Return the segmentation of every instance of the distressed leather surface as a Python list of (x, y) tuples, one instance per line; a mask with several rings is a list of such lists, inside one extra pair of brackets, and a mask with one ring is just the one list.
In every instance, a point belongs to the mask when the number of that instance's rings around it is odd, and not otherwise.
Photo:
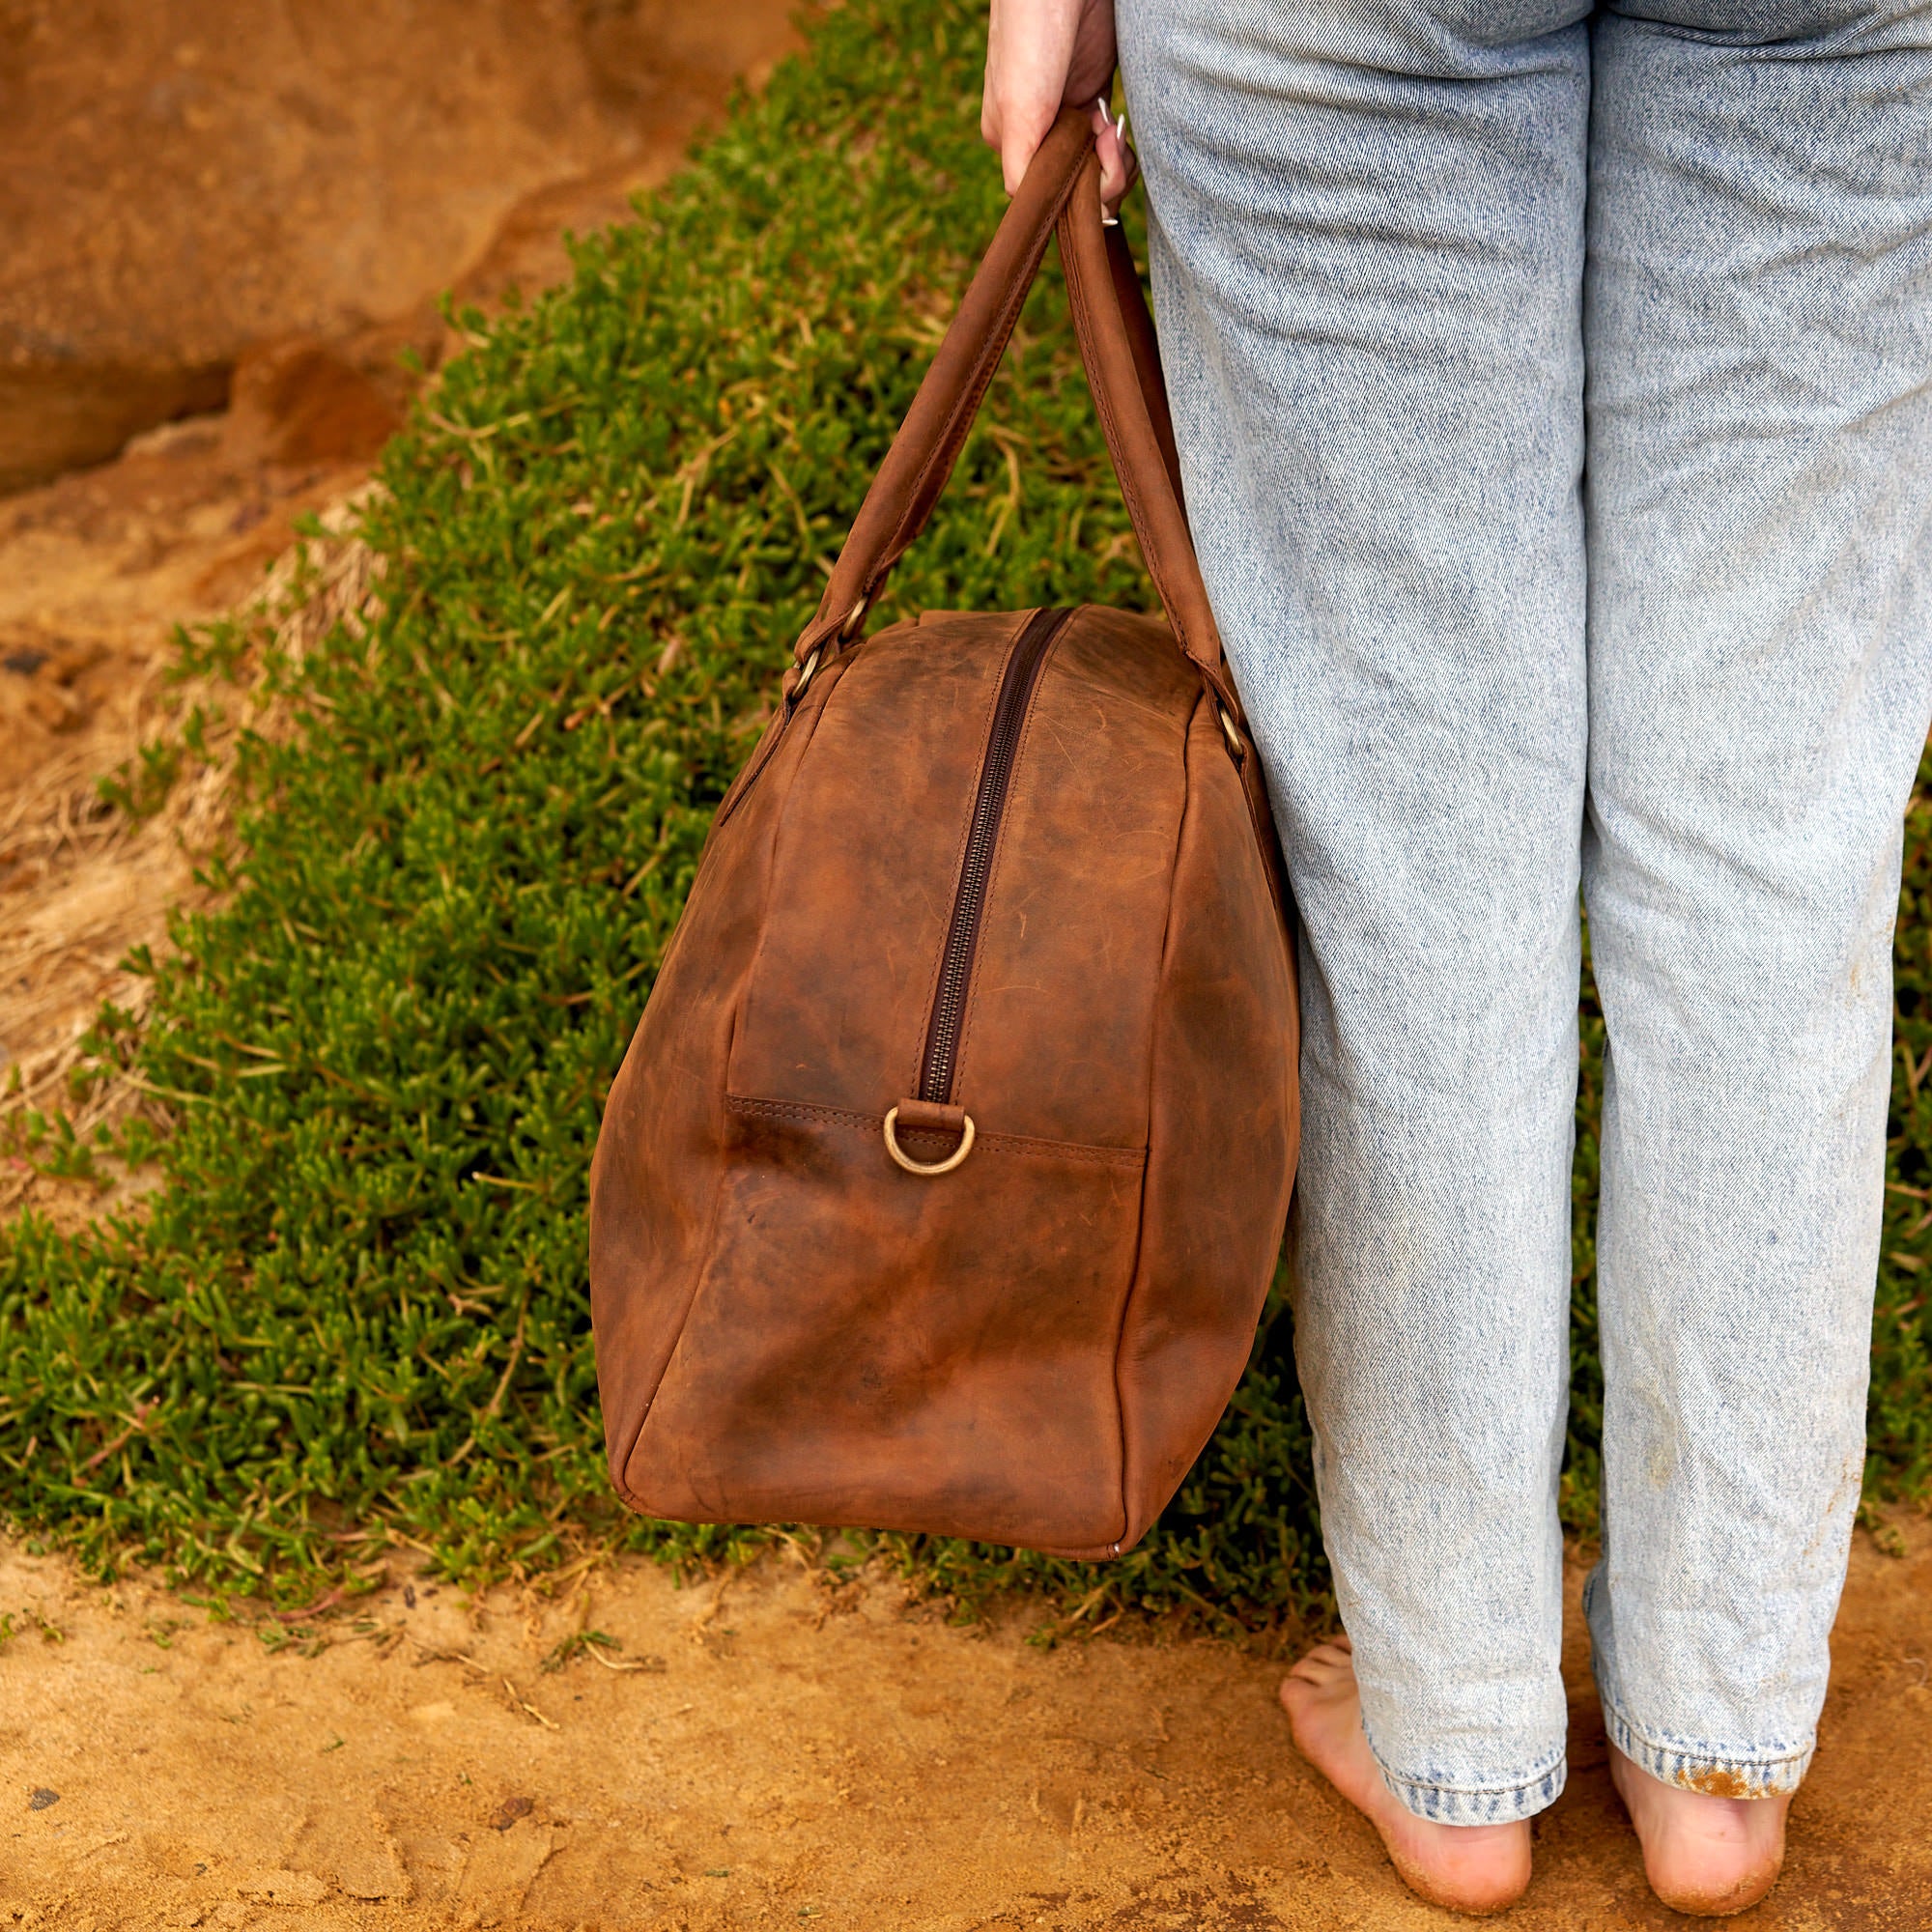
[(1137, 1232), (1142, 1158), (983, 1141), (956, 1173), (925, 1181), (889, 1163), (876, 1118), (816, 1119), (768, 1103), (731, 1113), (722, 1208), (690, 1317), (626, 1470), (628, 1485), (651, 1513), (708, 1520), (783, 1520), (924, 1530), (1028, 1545), (1088, 1548), (1124, 1535), (1122, 1450), (1113, 1364)]
[[(1019, 737), (979, 925), (949, 1108), (918, 1100), (921, 1066), (1001, 678), (1029, 613), (937, 613), (854, 642), (829, 598), (798, 652), (822, 658), (796, 709), (776, 721), (716, 824), (685, 915), (611, 1095), (591, 1177), (591, 1302), (611, 1476), (633, 1508), (690, 1520), (792, 1520), (933, 1531), (1099, 1558), (1141, 1536), (1208, 1437), (1244, 1365), (1284, 1227), (1298, 1141), (1295, 986), (1278, 853), (1179, 505), (1151, 335), (1122, 317), (1123, 270), (1099, 234), (1090, 141), (1073, 115), (1036, 163), (848, 544), (839, 582), (871, 590), (929, 510), (991, 366), (961, 329), (1005, 327), (1015, 302), (986, 275), (1031, 273), (1046, 228), (1059, 222), (1084, 356), (1142, 545), (1185, 640), (1160, 620), (1090, 607), (1074, 613), (1049, 645)], [(901, 1152), (923, 1164), (947, 1158), (968, 1115), (977, 1139), (952, 1173), (910, 1174), (888, 1153), (883, 1120), (897, 1105)]]
[(818, 682), (770, 750), (770, 763), (739, 810), (716, 831), (607, 1105), (590, 1176), (590, 1280), (601, 1402), (613, 1471), (627, 1456), (682, 1326), (705, 1259), (724, 1172), (720, 1154), (727, 1129), (724, 1071), (760, 929), (771, 853), (789, 781), (838, 677), (836, 671)]
[(1160, 948), (1185, 799), (1181, 746), (1200, 685), (1158, 622), (1091, 607), (1078, 612), (1057, 639), (1035, 698), (1009, 797), (982, 928), (953, 1095), (983, 1126), (1084, 1143), (1140, 1149), (1148, 1145), (1150, 1092), (1147, 1071), (1153, 1038)]
[[(732, 1093), (882, 1114), (915, 1090), (922, 1043), (999, 678), (1022, 616), (958, 618), (882, 634), (857, 648), (818, 728), (805, 783), (794, 785), (778, 839), (777, 878), (729, 1065)], [(838, 947), (837, 970), (828, 971), (827, 948)]]

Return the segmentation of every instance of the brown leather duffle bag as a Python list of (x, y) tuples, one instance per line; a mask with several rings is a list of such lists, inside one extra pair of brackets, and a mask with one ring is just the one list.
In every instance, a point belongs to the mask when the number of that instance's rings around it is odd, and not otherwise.
[[(1065, 114), (1035, 160), (863, 506), (817, 615), (799, 640), (779, 714), (721, 805), (686, 910), (609, 1101), (592, 1174), (589, 1269), (610, 1470), (625, 1501), (645, 1515), (701, 1521), (787, 1521), (932, 1531), (1094, 1559), (1120, 1553), (1157, 1517), (1211, 1433), (1245, 1364), (1283, 1233), (1298, 1141), (1295, 985), (1283, 882), (1264, 789), (1187, 534), (1151, 323), (1118, 229), (1102, 228), (1092, 137), (1082, 114)], [(864, 613), (941, 493), (1056, 226), (1083, 359), (1138, 538), (1169, 621), (1100, 608), (928, 615), (863, 637)]]

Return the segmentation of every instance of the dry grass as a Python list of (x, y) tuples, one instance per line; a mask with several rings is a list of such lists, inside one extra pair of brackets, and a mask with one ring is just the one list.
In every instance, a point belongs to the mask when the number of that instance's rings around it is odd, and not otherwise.
[[(262, 674), (270, 661), (293, 668), (338, 620), (358, 628), (370, 610), (382, 563), (355, 533), (361, 508), (377, 486), (364, 483), (319, 514), (320, 534), (301, 538), (270, 568), (258, 591), (236, 615), (247, 644), (231, 676), (170, 677), (168, 658), (153, 659), (126, 683), (107, 726), (41, 759), (0, 797), (0, 877), (12, 904), (0, 939), (0, 988), (5, 988), (5, 1040), (0, 1042), (0, 1132), (11, 1118), (67, 1103), (69, 1077), (84, 1056), (84, 1041), (103, 1001), (144, 1015), (152, 982), (127, 963), (134, 949), (167, 945), (170, 911), (212, 903), (202, 868), (232, 834), (232, 782), (244, 735), (279, 736), (289, 728), (289, 702)], [(103, 770), (137, 786), (144, 748), (176, 748), (197, 711), (205, 723), (196, 755), (181, 757), (176, 775), (151, 810), (130, 810), (102, 783)], [(0, 1213), (33, 1200), (68, 1221), (140, 1191), (139, 1179), (118, 1174), (112, 1195), (76, 1208), (72, 1190), (55, 1187), (24, 1160), (17, 1174), (0, 1180)], [(125, 1071), (93, 1088), (70, 1115), (77, 1139), (144, 1107), (164, 1118), (167, 1104), (145, 1091), (137, 1073)]]

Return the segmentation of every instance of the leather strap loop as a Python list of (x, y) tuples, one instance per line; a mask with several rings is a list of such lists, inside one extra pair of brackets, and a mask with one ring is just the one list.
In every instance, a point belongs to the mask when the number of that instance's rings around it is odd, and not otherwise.
[(799, 638), (786, 682), (788, 694), (812, 651), (833, 648), (853, 636), (894, 564), (921, 532), (947, 483), (1040, 266), (1049, 236), (1057, 233), (1083, 362), (1136, 536), (1180, 645), (1234, 718), (1241, 717), (1186, 525), (1178, 461), (1154, 332), (1129, 252), (1118, 230), (1101, 225), (1097, 156), (1086, 110), (1068, 108), (1043, 142), (971, 283), (851, 529), (815, 615)]

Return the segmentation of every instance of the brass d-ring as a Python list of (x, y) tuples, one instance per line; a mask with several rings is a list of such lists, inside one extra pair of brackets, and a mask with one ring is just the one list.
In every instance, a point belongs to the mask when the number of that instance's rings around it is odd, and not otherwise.
[(961, 1139), (956, 1149), (943, 1161), (928, 1164), (915, 1161), (900, 1149), (895, 1131), (899, 1109), (895, 1105), (884, 1119), (884, 1137), (887, 1150), (895, 1163), (909, 1173), (925, 1177), (943, 1175), (959, 1167), (971, 1151), (976, 1137), (976, 1126), (970, 1115), (964, 1116)]

